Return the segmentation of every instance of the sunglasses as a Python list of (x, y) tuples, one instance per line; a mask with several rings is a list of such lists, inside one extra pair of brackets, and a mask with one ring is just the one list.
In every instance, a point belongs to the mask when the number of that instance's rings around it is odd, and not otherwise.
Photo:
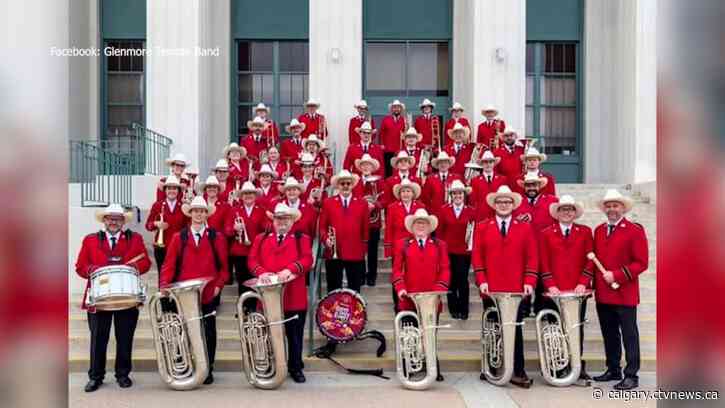
[(513, 201), (494, 201), (494, 204), (499, 205), (512, 205), (513, 203)]
[(352, 183), (348, 181), (344, 181), (337, 183), (342, 186), (347, 186), (352, 185)]

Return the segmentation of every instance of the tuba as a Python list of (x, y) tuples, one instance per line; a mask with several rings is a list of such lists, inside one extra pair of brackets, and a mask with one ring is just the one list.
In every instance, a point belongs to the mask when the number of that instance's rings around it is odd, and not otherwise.
[[(591, 296), (591, 291), (580, 294), (569, 292), (563, 292), (558, 295), (547, 294), (554, 302), (561, 313), (550, 309), (541, 310), (536, 317), (537, 341), (542, 375), (545, 381), (553, 386), (562, 387), (572, 385), (578, 380), (581, 370), (580, 328), (585, 322), (580, 321), (580, 314), (583, 303)], [(560, 376), (559, 371), (569, 368), (567, 375)], [(554, 317), (554, 322), (549, 322), (548, 316)]]
[(166, 385), (175, 390), (191, 390), (202, 384), (209, 372), (209, 363), (207, 353), (206, 340), (201, 320), (206, 317), (217, 313), (213, 312), (208, 315), (201, 315), (201, 294), (205, 285), (210, 281), (206, 279), (194, 279), (186, 281), (175, 283), (168, 287), (169, 292), (168, 298), (175, 311), (165, 310), (161, 301), (163, 296), (159, 293), (153, 295), (149, 302), (149, 312), (156, 352), (159, 373)]
[[(517, 311), (524, 296), (522, 293), (494, 292), (489, 294), (495, 305), (495, 308), (488, 308), (484, 311), (482, 319), (482, 351), (481, 378), (495, 385), (503, 386), (509, 382), (513, 374), (514, 346), (516, 327), (525, 323), (516, 321)], [(494, 320), (489, 319), (489, 315), (497, 312), (498, 318)]]
[[(283, 320), (283, 295), (285, 285), (293, 279), (279, 281), (274, 274), (270, 283), (261, 283), (258, 278), (245, 281), (244, 285), (255, 289), (241, 295), (237, 303), (237, 309), (242, 350), (242, 363), (245, 374), (249, 383), (254, 386), (261, 389), (275, 389), (283, 383), (287, 375), (287, 356), (284, 323), (297, 318), (297, 314), (291, 319)], [(248, 299), (257, 299), (263, 303), (263, 312), (253, 311), (246, 311), (243, 305)]]
[[(405, 388), (413, 390), (424, 390), (430, 387), (436, 379), (438, 374), (436, 342), (436, 329), (446, 327), (437, 325), (437, 313), (441, 295), (447, 292), (441, 291), (413, 293), (408, 295), (416, 306), (417, 314), (411, 311), (402, 311), (397, 314), (394, 321), (394, 333), (396, 349), (396, 358), (397, 374), (400, 381)], [(403, 322), (404, 317), (412, 317), (417, 323)]]

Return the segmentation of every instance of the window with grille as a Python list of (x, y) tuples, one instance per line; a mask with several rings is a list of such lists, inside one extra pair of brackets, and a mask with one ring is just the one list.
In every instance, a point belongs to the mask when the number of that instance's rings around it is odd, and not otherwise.
[(390, 96), (397, 97), (414, 96), (445, 97), (449, 96), (449, 57), (448, 42), (366, 42), (365, 94), (369, 96)]
[(133, 133), (131, 123), (144, 123), (145, 109), (144, 59), (143, 52), (145, 41), (141, 40), (110, 40), (105, 42), (105, 46), (114, 48), (118, 55), (111, 55), (105, 56), (105, 136), (108, 140), (125, 136)]

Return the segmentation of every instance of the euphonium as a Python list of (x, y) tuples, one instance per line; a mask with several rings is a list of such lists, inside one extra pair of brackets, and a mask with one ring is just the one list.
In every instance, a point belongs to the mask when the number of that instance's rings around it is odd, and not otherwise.
[[(520, 293), (494, 292), (488, 294), (495, 304), (495, 308), (488, 308), (484, 311), (482, 319), (482, 358), (481, 379), (485, 379), (492, 384), (502, 386), (509, 382), (513, 374), (514, 346), (516, 326), (524, 324), (516, 321), (517, 312), (524, 295)], [(490, 321), (489, 317), (493, 312), (498, 314), (497, 320)]]
[[(541, 310), (536, 317), (537, 341), (542, 375), (546, 382), (551, 385), (560, 387), (572, 385), (577, 381), (581, 372), (580, 326), (584, 324), (580, 318), (581, 307), (591, 293), (578, 294), (571, 292), (554, 295), (548, 295), (556, 304), (560, 312), (549, 309)], [(568, 373), (560, 377), (557, 373), (569, 367)], [(548, 316), (552, 316), (556, 320), (552, 322), (549, 321)]]
[(209, 281), (205, 279), (194, 279), (172, 284), (167, 288), (169, 292), (167, 298), (177, 311), (162, 311), (162, 295), (158, 293), (153, 295), (149, 302), (149, 312), (156, 352), (159, 373), (166, 385), (175, 390), (190, 390), (200, 386), (209, 374), (209, 364), (205, 336), (201, 320), (206, 317), (201, 315), (201, 294), (204, 287)]
[[(258, 279), (253, 279), (256, 283), (249, 282), (254, 291), (244, 292), (237, 302), (237, 309), (242, 350), (242, 361), (244, 372), (250, 384), (261, 389), (275, 389), (283, 383), (287, 375), (287, 356), (284, 323), (289, 320), (296, 319), (296, 315), (291, 319), (283, 320), (283, 300), (284, 286), (291, 280), (281, 281), (274, 279), (270, 284), (260, 283)], [(244, 307), (244, 303), (250, 299), (256, 299), (262, 302), (263, 312), (251, 311), (247, 312)]]
[[(450, 326), (437, 326), (437, 313), (441, 295), (447, 292), (441, 291), (426, 292), (414, 293), (408, 295), (416, 306), (417, 314), (411, 311), (402, 311), (397, 314), (394, 321), (394, 332), (396, 348), (396, 358), (397, 374), (400, 381), (405, 388), (413, 390), (424, 390), (430, 387), (438, 376), (436, 341), (436, 328)], [(405, 317), (410, 317), (415, 320), (417, 324), (402, 321)]]

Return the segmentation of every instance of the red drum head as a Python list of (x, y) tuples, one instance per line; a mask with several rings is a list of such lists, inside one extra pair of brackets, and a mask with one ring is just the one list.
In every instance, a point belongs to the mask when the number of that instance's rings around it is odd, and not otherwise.
[(362, 333), (365, 327), (367, 318), (365, 300), (356, 292), (349, 289), (339, 289), (331, 292), (318, 303), (315, 315), (316, 323), (321, 333), (329, 339), (340, 343), (344, 343), (353, 340)]

